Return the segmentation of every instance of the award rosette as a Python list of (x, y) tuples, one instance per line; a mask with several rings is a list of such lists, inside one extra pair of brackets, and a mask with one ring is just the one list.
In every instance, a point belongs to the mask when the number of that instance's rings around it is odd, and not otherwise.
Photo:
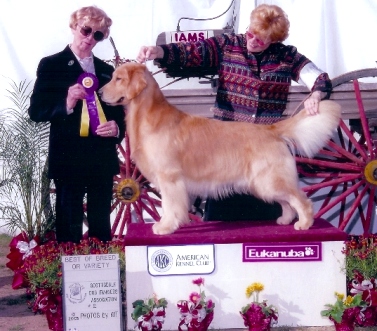
[(87, 97), (83, 101), (83, 106), (81, 119), (80, 132), (80, 136), (85, 137), (89, 136), (89, 127), (92, 134), (96, 136), (96, 130), (99, 124), (106, 123), (106, 118), (96, 92), (99, 84), (96, 76), (90, 73), (82, 73), (78, 79), (78, 83), (82, 85), (85, 89), (87, 93)]

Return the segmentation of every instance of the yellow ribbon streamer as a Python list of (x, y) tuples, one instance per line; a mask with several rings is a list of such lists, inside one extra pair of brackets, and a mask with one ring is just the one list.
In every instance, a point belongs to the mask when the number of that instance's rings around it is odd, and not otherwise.
[[(89, 136), (89, 114), (86, 100), (84, 98), (83, 103), (80, 128), (80, 135), (81, 137), (85, 137)], [(100, 124), (106, 123), (107, 121), (106, 117), (103, 110), (98, 98), (96, 92), (94, 92), (96, 105), (98, 113)]]

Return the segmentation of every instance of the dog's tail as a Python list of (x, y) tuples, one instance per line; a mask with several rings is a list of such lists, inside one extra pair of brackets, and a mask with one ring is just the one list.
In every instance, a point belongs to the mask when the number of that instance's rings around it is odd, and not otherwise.
[(326, 143), (333, 135), (337, 127), (338, 127), (341, 115), (341, 108), (339, 104), (333, 101), (327, 100), (319, 102), (319, 114), (315, 115), (309, 115), (305, 109), (296, 115), (288, 119), (279, 122), (275, 124), (275, 129), (278, 135), (287, 141), (289, 145), (294, 145), (297, 153), (309, 157), (313, 157)]

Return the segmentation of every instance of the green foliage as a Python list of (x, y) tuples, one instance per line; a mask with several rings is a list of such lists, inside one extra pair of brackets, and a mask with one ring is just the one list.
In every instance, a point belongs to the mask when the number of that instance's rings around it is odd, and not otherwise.
[(49, 193), (50, 182), (47, 176), (47, 166), (49, 123), (37, 123), (30, 120), (27, 111), (29, 105), (30, 93), (29, 83), (22, 81), (18, 85), (14, 82), (10, 83), (11, 89), (7, 91), (14, 107), (1, 110), (0, 119), (0, 165), (3, 169), (3, 177), (0, 183), (0, 218), (12, 235), (17, 231), (25, 231), (30, 239), (37, 235), (43, 237), (45, 232), (51, 229), (54, 219), (54, 214)]
[(150, 312), (155, 308), (157, 308), (161, 307), (166, 308), (167, 306), (167, 302), (164, 298), (158, 299), (155, 297), (151, 298), (149, 298), (145, 300), (137, 300), (132, 303), (132, 305), (134, 309), (131, 314), (131, 316), (134, 321), (138, 321), (139, 317), (149, 313)]
[(364, 307), (365, 303), (362, 301), (362, 297), (361, 293), (357, 294), (354, 296), (349, 296), (345, 299), (343, 300), (344, 296), (342, 294), (336, 293), (335, 294), (337, 298), (335, 304), (326, 304), (327, 309), (322, 311), (321, 312), (321, 316), (327, 317), (331, 318), (330, 317), (338, 323), (340, 323), (345, 310), (350, 308), (359, 307)]
[(26, 278), (29, 284), (31, 293), (36, 293), (37, 289), (49, 289), (54, 293), (61, 293), (62, 287), (62, 264), (61, 260), (62, 256), (73, 255), (108, 254), (119, 254), (121, 277), (123, 281), (125, 277), (125, 259), (124, 246), (121, 241), (111, 241), (104, 243), (95, 238), (83, 239), (79, 244), (71, 243), (59, 243), (56, 241), (49, 241), (45, 244), (35, 247), (30, 255), (25, 258), (22, 268), (25, 272)]
[(366, 279), (377, 278), (377, 235), (367, 235), (365, 236), (354, 236), (349, 239), (345, 244), (345, 248), (342, 252), (345, 254), (346, 258), (345, 272), (348, 280), (354, 279), (354, 270), (358, 270), (364, 277)]

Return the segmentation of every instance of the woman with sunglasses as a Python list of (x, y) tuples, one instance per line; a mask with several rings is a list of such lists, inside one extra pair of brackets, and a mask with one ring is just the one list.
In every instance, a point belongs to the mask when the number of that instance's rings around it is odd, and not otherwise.
[(112, 21), (102, 9), (92, 6), (81, 8), (71, 14), (69, 25), (73, 35), (73, 41), (59, 53), (44, 58), (40, 61), (37, 71), (37, 77), (30, 100), (29, 115), (32, 120), (38, 122), (50, 122), (48, 169), (49, 178), (53, 179), (56, 187), (56, 234), (58, 242), (78, 242), (82, 239), (83, 229), (83, 200), (86, 193), (86, 206), (89, 236), (105, 241), (111, 240), (110, 225), (110, 211), (112, 195), (113, 176), (120, 172), (116, 146), (125, 136), (124, 110), (120, 107), (109, 107), (100, 100), (96, 91), (110, 81), (114, 68), (93, 55), (92, 49), (101, 41), (109, 36), (109, 31)]
[[(311, 94), (304, 104), (306, 111), (313, 115), (317, 114), (319, 101), (331, 92), (331, 82), (327, 74), (318, 68), (307, 58), (298, 52), (296, 47), (282, 44), (288, 36), (290, 23), (284, 11), (279, 6), (262, 4), (254, 9), (250, 16), (250, 24), (245, 34), (226, 34), (191, 43), (178, 43), (156, 46), (142, 46), (136, 59), (140, 62), (156, 59), (162, 67), (174, 72), (174, 67), (195, 67), (196, 73), (201, 69), (215, 68), (218, 75), (218, 86), (215, 104), (212, 110), (216, 119), (224, 121), (242, 121), (263, 124), (271, 124), (280, 120), (283, 113), (286, 108), (289, 89), (292, 80), (305, 84), (310, 89)], [(235, 195), (219, 200), (207, 199), (205, 215), (205, 220), (258, 220), (277, 219), (281, 214), (281, 208), (279, 204), (269, 204), (249, 195)], [(219, 137), (219, 148), (221, 148), (221, 137)]]

